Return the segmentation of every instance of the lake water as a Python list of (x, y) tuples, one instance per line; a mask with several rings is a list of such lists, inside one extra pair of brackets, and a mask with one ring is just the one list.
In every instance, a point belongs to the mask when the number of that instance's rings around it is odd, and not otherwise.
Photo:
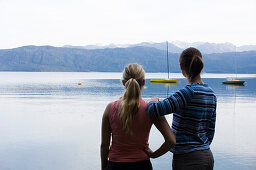
[[(123, 92), (123, 88), (120, 83), (121, 73), (46, 73), (0, 72), (0, 170), (95, 170), (100, 169), (100, 157), (99, 148), (100, 144), (101, 120), (102, 115), (105, 108), (108, 103), (119, 98)], [(227, 77), (231, 77), (235, 75), (211, 74), (203, 74), (203, 81), (211, 86), (215, 92), (218, 98), (216, 132), (211, 148), (215, 158), (215, 170), (247, 170), (256, 169), (256, 85), (256, 75), (237, 75), (248, 82), (246, 86), (228, 86), (221, 83)], [(165, 78), (168, 74), (158, 73), (150, 73), (146, 75), (146, 84), (142, 95), (145, 100), (149, 100), (152, 95), (157, 96), (162, 99), (186, 85), (186, 80), (179, 74), (171, 74), (171, 76), (178, 79), (177, 85), (168, 86), (160, 84), (150, 84), (149, 79), (154, 78)], [(171, 169), (172, 154), (168, 153), (157, 159), (152, 160), (153, 166), (155, 170), (164, 170)], [(163, 141), (161, 134), (153, 127), (150, 136), (150, 146), (154, 151)], [(170, 124), (173, 116), (168, 115), (167, 118)], [(78, 86), (79, 81), (82, 85)]]

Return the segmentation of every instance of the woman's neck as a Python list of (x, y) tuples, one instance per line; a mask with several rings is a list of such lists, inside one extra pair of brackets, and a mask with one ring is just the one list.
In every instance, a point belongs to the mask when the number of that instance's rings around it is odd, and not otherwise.
[(204, 82), (202, 80), (200, 75), (199, 75), (193, 79), (188, 79), (187, 77), (187, 80), (189, 84), (194, 83), (204, 84)]

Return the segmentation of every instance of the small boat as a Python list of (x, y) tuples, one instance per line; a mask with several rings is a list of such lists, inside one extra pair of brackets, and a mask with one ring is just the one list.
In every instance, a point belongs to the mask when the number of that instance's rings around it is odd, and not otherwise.
[(231, 85), (244, 85), (245, 81), (241, 80), (229, 80), (221, 82), (224, 84)]
[(150, 80), (151, 83), (177, 83), (177, 79), (164, 79), (162, 80)]
[(167, 79), (155, 80), (150, 80), (151, 83), (166, 84), (177, 83), (177, 79), (169, 79), (169, 66), (168, 51), (168, 41), (166, 42), (167, 50), (167, 56), (166, 54), (167, 58), (167, 66), (168, 78)]
[(234, 56), (235, 64), (235, 70), (236, 78), (234, 79), (235, 78), (228, 78), (227, 80), (222, 82), (222, 84), (229, 85), (244, 86), (245, 81), (243, 80), (238, 80), (236, 79), (237, 77), (237, 62), (236, 49), (235, 52), (235, 58)]

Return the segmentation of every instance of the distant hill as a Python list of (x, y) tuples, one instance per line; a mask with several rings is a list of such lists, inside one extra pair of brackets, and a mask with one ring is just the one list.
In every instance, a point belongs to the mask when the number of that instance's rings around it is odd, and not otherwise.
[[(161, 50), (165, 50), (166, 52), (167, 45), (166, 47), (166, 42), (156, 43), (152, 43), (145, 42), (141, 43), (128, 46), (130, 47), (137, 47), (135, 46), (150, 47), (155, 48)], [(168, 43), (168, 51), (172, 53), (179, 53), (183, 51), (183, 49), (178, 47), (175, 45), (171, 43)]]
[[(46, 46), (25, 46), (19, 48), (0, 50), (0, 71), (79, 71), (77, 72), (85, 71), (92, 71), (115, 72), (121, 72), (126, 64), (135, 62), (143, 65), (147, 72), (166, 72), (166, 51), (150, 47), (143, 47), (141, 46), (125, 48), (112, 48), (91, 50), (75, 48), (69, 48)], [(205, 67), (204, 71), (210, 73), (235, 73), (235, 55), (237, 59), (237, 67), (238, 73), (256, 73), (256, 51), (249, 51), (247, 52), (238, 52), (236, 53), (232, 52), (224, 53), (206, 54), (204, 55)], [(178, 53), (169, 53), (170, 69), (171, 72), (179, 72)]]
[(239, 51), (256, 51), (256, 45), (243, 45), (245, 46), (241, 46), (236, 49)]
[[(169, 49), (168, 47), (169, 52), (174, 53), (179, 53), (185, 49), (189, 47), (193, 47), (197, 48), (204, 54), (220, 53), (229, 52), (235, 52), (252, 51), (256, 51), (256, 45), (252, 45), (236, 46), (234, 44), (226, 42), (227, 43), (219, 43), (199, 42), (195, 42), (191, 43), (179, 41), (172, 41), (174, 42), (169, 42)], [(101, 45), (97, 45), (77, 46), (66, 45), (62, 47), (66, 47), (68, 48), (89, 49), (97, 49), (116, 48), (124, 48), (141, 46), (144, 47), (150, 47), (155, 48), (161, 50), (166, 50), (166, 42), (154, 43), (156, 42), (141, 42), (143, 43), (133, 44), (117, 44)]]

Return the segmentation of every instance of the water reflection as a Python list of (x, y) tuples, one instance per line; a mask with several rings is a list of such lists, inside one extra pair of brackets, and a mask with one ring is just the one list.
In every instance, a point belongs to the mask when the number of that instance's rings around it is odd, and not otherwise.
[(166, 98), (169, 97), (170, 93), (169, 90), (170, 92), (170, 86), (177, 86), (178, 85), (177, 82), (173, 83), (163, 83), (155, 82), (151, 82), (151, 84), (155, 84), (162, 85), (159, 87), (161, 88), (161, 86), (164, 86), (164, 88), (168, 89), (166, 91)]
[[(0, 73), (0, 133), (1, 137), (0, 146), (0, 169), (25, 169), (29, 170), (40, 169), (54, 170), (59, 169), (67, 170), (72, 169), (76, 170), (85, 169), (99, 169), (100, 162), (99, 155), (100, 133), (101, 117), (106, 105), (111, 101), (118, 99), (121, 95), (123, 91), (123, 87), (118, 79), (121, 73), (103, 73), (58, 73)], [(248, 75), (248, 77), (242, 75), (248, 84), (244, 86), (230, 86), (222, 85), (222, 82), (226, 76), (221, 75), (221, 78), (216, 75), (211, 74), (208, 79), (205, 73), (203, 81), (212, 87), (218, 97), (216, 135), (211, 147), (215, 157), (215, 170), (255, 169), (256, 161), (256, 146), (253, 142), (256, 140), (255, 127), (256, 113), (255, 108), (256, 100), (256, 76)], [(178, 81), (176, 85), (151, 84), (147, 78), (142, 94), (143, 98), (149, 100), (153, 95), (163, 99), (188, 84), (181, 74), (175, 74)], [(153, 160), (153, 164), (156, 170), (167, 169), (171, 169), (171, 152), (160, 158)], [(153, 127), (150, 138), (150, 145), (153, 149), (158, 147), (163, 139), (160, 133)], [(151, 77), (160, 78), (159, 74), (150, 74)], [(171, 124), (172, 115), (166, 117)], [(79, 81), (83, 84), (80, 86), (76, 85)], [(101, 76), (105, 76), (104, 80)]]

